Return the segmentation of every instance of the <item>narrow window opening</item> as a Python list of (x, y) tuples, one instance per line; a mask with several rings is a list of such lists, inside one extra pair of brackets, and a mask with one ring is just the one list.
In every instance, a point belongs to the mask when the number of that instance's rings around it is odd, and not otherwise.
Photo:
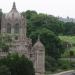
[(8, 23), (7, 26), (7, 33), (11, 33), (11, 24)]

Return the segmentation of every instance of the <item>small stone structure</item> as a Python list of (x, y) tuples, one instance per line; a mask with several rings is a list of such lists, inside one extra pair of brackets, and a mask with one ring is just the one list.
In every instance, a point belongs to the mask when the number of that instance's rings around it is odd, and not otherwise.
[[(1, 29), (1, 34), (2, 34), (6, 35), (4, 34), (10, 35), (13, 41), (14, 42), (11, 42), (12, 47), (11, 45), (9, 52), (12, 53), (18, 53), (20, 55), (24, 55), (31, 60), (32, 60), (32, 61), (34, 65), (35, 71), (35, 75), (44, 75), (45, 71), (45, 48), (43, 44), (41, 42), (39, 38), (36, 43), (35, 43), (33, 47), (32, 46), (32, 40), (26, 36), (27, 27), (26, 18), (25, 18), (17, 11), (16, 6), (14, 1), (13, 6), (10, 12), (2, 16)], [(0, 56), (5, 55), (4, 56), (8, 55), (6, 53), (4, 54), (4, 52), (0, 52)]]

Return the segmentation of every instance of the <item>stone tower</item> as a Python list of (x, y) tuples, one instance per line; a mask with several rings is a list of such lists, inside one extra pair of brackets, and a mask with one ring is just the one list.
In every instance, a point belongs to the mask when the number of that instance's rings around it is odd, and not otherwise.
[(24, 55), (31, 60), (32, 60), (33, 64), (34, 64), (35, 72), (36, 75), (44, 75), (45, 69), (45, 64), (44, 66), (45, 62), (45, 50), (44, 45), (40, 42), (39, 38), (33, 47), (32, 46), (32, 40), (26, 36), (26, 32), (27, 30), (26, 26), (27, 26), (26, 22), (26, 18), (25, 18), (17, 11), (16, 6), (14, 1), (12, 8), (10, 12), (2, 16), (1, 29), (1, 34), (8, 35), (10, 36), (12, 40), (11, 45), (9, 52), (10, 53), (18, 53), (20, 55)]
[(2, 20), (1, 29), (1, 34), (6, 34), (12, 37), (13, 42), (11, 43), (12, 47), (10, 49), (10, 53), (15, 52), (19, 53), (19, 55), (22, 55), (23, 54), (27, 56), (28, 58), (30, 54), (31, 53), (29, 53), (31, 49), (31, 39), (27, 38), (26, 35), (26, 19), (17, 11), (15, 3), (13, 3), (13, 6), (10, 12), (5, 15), (2, 16)]
[(35, 61), (33, 62), (34, 64), (36, 75), (44, 75), (45, 73), (45, 48), (43, 44), (41, 42), (39, 38), (38, 39), (36, 43), (35, 43), (32, 49), (32, 50), (34, 53), (34, 55)]

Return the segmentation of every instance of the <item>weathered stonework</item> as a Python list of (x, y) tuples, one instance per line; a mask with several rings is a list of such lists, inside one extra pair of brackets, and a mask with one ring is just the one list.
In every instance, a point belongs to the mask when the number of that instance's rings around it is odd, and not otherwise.
[[(25, 18), (17, 11), (15, 3), (13, 3), (13, 6), (10, 12), (2, 16), (1, 29), (1, 34), (6, 34), (11, 36), (13, 37), (11, 37), (13, 41), (11, 43), (12, 47), (11, 45), (9, 53), (10, 52), (11, 53), (15, 53), (15, 52), (19, 54), (20, 55), (24, 55), (30, 59), (30, 61), (31, 59), (34, 65), (35, 71), (35, 75), (44, 75), (45, 71), (45, 48), (42, 43), (41, 43), (39, 39), (37, 41), (32, 48), (32, 40), (29, 38), (27, 38), (26, 33), (27, 29), (26, 31), (27, 28), (25, 27), (27, 26), (26, 22), (26, 18)], [(0, 56), (4, 55), (4, 56), (8, 55), (6, 53), (2, 52), (0, 52)]]

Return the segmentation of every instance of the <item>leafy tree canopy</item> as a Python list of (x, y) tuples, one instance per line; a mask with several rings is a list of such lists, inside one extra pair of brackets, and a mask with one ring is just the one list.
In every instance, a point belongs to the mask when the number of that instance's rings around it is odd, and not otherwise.
[(38, 34), (39, 36), (40, 34), (40, 40), (42, 41), (46, 48), (46, 54), (55, 58), (57, 58), (61, 56), (61, 52), (62, 54), (64, 52), (63, 47), (63, 43), (62, 42), (53, 32), (46, 28), (41, 28), (43, 29), (40, 29), (36, 31), (31, 33), (30, 37), (32, 38), (33, 42), (33, 44), (36, 42)]
[(9, 69), (11, 73), (11, 75), (35, 75), (33, 65), (31, 61), (30, 61), (26, 58), (24, 57), (26, 56), (18, 56), (18, 54), (10, 54), (6, 57), (8, 58), (4, 58), (0, 60), (0, 65), (6, 65)]

